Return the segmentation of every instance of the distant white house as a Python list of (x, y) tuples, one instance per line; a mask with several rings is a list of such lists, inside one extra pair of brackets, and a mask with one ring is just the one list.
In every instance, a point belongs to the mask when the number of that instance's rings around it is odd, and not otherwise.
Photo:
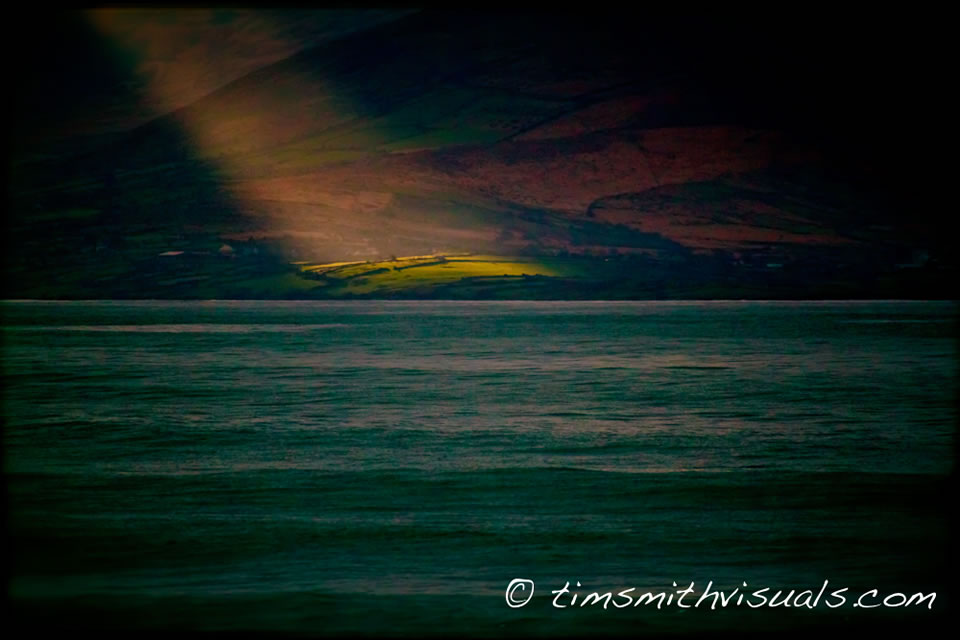
[(223, 244), (218, 251), (219, 254), (225, 256), (234, 256), (234, 250), (231, 246), (227, 244)]

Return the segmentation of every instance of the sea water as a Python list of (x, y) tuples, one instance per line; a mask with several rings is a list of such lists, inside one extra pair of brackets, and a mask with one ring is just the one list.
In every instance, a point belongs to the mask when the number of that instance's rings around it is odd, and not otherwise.
[[(949, 607), (957, 369), (955, 302), (276, 302), (51, 302), (11, 301), (2, 304), (4, 459), (10, 549), (9, 600), (17, 621), (39, 627), (145, 630), (247, 630), (332, 635), (442, 635), (512, 636), (766, 629), (927, 623)], [(935, 592), (937, 598), (895, 608), (882, 603), (887, 595)], [(634, 604), (645, 593), (671, 596)], [(781, 605), (757, 604), (779, 593)]]

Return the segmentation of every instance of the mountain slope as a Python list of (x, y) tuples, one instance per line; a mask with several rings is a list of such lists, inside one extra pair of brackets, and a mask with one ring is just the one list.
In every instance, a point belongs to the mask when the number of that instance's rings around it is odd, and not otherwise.
[[(256, 245), (259, 269), (269, 254), (275, 271), (291, 260), (323, 261), (381, 259), (391, 255), (469, 252), (530, 255), (636, 253), (671, 262), (701, 253), (758, 251), (776, 254), (775, 262), (807, 260), (812, 251), (877, 272), (891, 269), (918, 250), (946, 256), (914, 189), (917, 169), (909, 158), (923, 146), (896, 133), (872, 135), (892, 115), (909, 118), (908, 95), (886, 93), (883, 105), (874, 102), (885, 78), (873, 67), (851, 81), (847, 74), (862, 58), (849, 44), (874, 44), (872, 37), (802, 22), (819, 46), (797, 52), (798, 36), (731, 20), (662, 18), (640, 25), (616, 15), (423, 12), (384, 21), (312, 47), (302, 47), (99, 147), (16, 164), (13, 179), (12, 266), (16, 269), (87, 272), (138, 273), (140, 285), (155, 288), (158, 276), (144, 265), (166, 251), (215, 252), (224, 242)], [(163, 84), (161, 73), (140, 82)], [(61, 222), (53, 232), (41, 220)], [(902, 60), (885, 71), (899, 72)]]

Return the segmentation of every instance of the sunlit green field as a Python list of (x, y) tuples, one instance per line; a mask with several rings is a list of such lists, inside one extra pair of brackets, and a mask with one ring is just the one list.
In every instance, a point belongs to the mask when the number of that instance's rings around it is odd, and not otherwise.
[(392, 292), (430, 288), (472, 279), (514, 280), (526, 277), (541, 276), (556, 278), (576, 278), (586, 276), (584, 266), (572, 261), (559, 258), (507, 257), (488, 255), (457, 255), (453, 256), (413, 256), (378, 262), (315, 264), (299, 264), (303, 276), (317, 278), (317, 285), (324, 287), (325, 292), (348, 295), (388, 294)]

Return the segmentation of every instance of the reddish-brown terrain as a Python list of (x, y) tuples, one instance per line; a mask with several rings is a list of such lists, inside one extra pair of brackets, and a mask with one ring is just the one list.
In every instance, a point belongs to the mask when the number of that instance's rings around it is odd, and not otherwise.
[[(600, 254), (722, 251), (734, 259), (744, 251), (774, 252), (778, 261), (810, 256), (818, 248), (847, 260), (890, 265), (919, 251), (940, 253), (940, 235), (932, 231), (929, 191), (917, 187), (921, 172), (915, 160), (924, 124), (909, 107), (912, 82), (890, 91), (883, 81), (903, 72), (903, 61), (880, 52), (887, 69), (862, 67), (838, 28), (822, 27), (817, 52), (797, 53), (797, 39), (747, 24), (671, 18), (659, 26), (632, 25), (612, 16), (421, 12), (313, 14), (171, 12), (165, 22), (157, 12), (112, 10), (81, 13), (82, 43), (97, 42), (104, 66), (80, 106), (46, 105), (35, 113), (27, 105), (57, 79), (24, 80), (12, 164), (14, 267), (37, 263), (72, 268), (103, 258), (98, 246), (122, 246), (128, 261), (170, 249), (212, 250), (225, 241), (255, 240), (286, 259), (337, 260), (444, 251)], [(53, 232), (39, 220), (63, 221)], [(916, 127), (917, 137), (895, 128)]]

